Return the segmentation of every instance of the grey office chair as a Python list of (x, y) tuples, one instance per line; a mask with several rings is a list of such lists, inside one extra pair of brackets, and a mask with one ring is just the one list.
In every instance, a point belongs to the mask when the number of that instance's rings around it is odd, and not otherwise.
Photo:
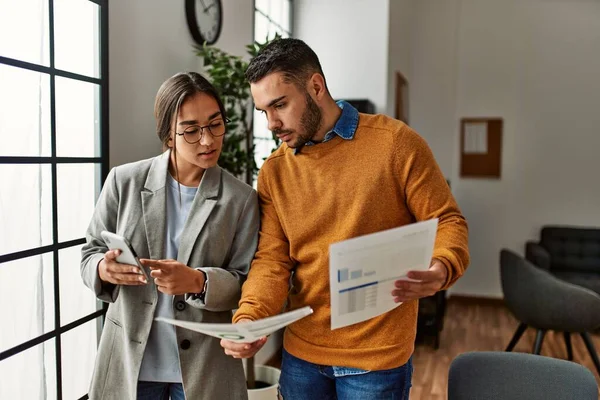
[(448, 400), (598, 400), (598, 388), (594, 376), (587, 368), (572, 362), (536, 355), (521, 353), (491, 352), (471, 352), (458, 355), (450, 364), (448, 387)]
[(573, 359), (570, 337), (570, 333), (579, 333), (583, 340), (596, 368), (600, 375), (600, 362), (592, 341), (588, 333), (600, 327), (600, 296), (591, 290), (566, 282), (555, 277), (548, 272), (540, 269), (515, 253), (503, 248), (500, 255), (501, 280), (505, 303), (509, 309), (521, 323), (515, 333), (506, 350), (510, 353), (528, 326), (535, 328), (537, 332), (533, 353), (540, 354), (544, 335), (547, 330), (563, 331), (569, 360)]

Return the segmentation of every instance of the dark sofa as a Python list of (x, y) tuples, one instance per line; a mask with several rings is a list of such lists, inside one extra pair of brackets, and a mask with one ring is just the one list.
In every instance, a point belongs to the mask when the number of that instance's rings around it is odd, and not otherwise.
[(566, 281), (593, 290), (600, 295), (600, 228), (589, 228), (565, 226), (545, 226), (541, 229), (540, 242), (529, 241), (526, 245), (526, 259), (539, 267), (547, 270), (557, 277)]

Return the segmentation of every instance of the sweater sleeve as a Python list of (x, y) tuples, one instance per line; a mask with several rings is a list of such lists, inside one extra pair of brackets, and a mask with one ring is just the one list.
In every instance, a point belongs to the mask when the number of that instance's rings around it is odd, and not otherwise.
[(400, 184), (404, 191), (405, 200), (410, 211), (417, 221), (438, 218), (438, 229), (432, 257), (438, 259), (447, 267), (448, 277), (442, 289), (447, 289), (464, 273), (469, 263), (468, 238), (468, 230), (467, 223), (458, 206), (442, 173), (427, 143), (409, 127), (405, 126), (395, 138), (396, 152), (398, 159)]
[(282, 311), (289, 291), (289, 280), (294, 263), (290, 258), (289, 243), (275, 208), (268, 185), (268, 167), (267, 162), (258, 174), (258, 190), (261, 220), (258, 248), (251, 266), (248, 277), (242, 288), (242, 295), (238, 309), (233, 318), (234, 322), (244, 319), (255, 320), (278, 314)]

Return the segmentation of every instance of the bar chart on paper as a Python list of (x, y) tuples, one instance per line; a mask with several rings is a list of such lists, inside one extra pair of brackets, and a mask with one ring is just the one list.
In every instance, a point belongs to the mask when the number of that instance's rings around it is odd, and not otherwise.
[(394, 302), (391, 294), (395, 280), (406, 279), (406, 273), (411, 270), (423, 270), (429, 268), (437, 227), (437, 219), (434, 219), (335, 243), (330, 246), (330, 284), (331, 306), (331, 330), (363, 321), (391, 310), (401, 304)]

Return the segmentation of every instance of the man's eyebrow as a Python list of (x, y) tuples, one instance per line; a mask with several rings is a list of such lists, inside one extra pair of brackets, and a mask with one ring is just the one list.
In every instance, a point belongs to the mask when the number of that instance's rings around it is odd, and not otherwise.
[[(267, 106), (268, 109), (270, 107), (282, 100), (287, 96), (285, 95), (283, 95), (271, 101)], [(257, 107), (256, 106), (256, 110), (259, 111), (263, 111), (263, 110)]]
[[(197, 125), (199, 124), (197, 120), (185, 120), (187, 121), (183, 121), (179, 122), (179, 125), (189, 126), (192, 125)], [(221, 115), (221, 111), (217, 111), (209, 116), (208, 119), (209, 121), (215, 118), (220, 115)]]

